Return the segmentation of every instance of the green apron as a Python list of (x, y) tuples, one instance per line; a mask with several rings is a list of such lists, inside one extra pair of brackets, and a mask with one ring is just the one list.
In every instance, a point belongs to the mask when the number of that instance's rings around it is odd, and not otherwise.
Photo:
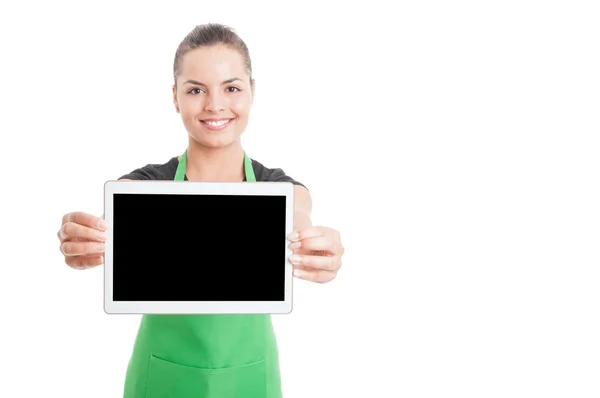
[[(123, 398), (281, 398), (281, 390), (278, 351), (270, 314), (148, 314), (143, 315), (127, 370)], [(186, 151), (181, 157), (174, 181), (184, 181), (186, 165)], [(245, 180), (252, 182), (256, 180), (250, 159), (244, 154)]]

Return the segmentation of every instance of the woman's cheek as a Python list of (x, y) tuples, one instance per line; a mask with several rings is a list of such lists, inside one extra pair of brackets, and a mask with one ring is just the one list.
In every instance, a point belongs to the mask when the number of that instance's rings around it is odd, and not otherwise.
[(244, 117), (248, 115), (250, 108), (250, 101), (244, 98), (245, 99), (240, 99), (234, 102), (232, 105), (231, 109), (240, 117)]
[(193, 113), (197, 113), (202, 107), (202, 98), (199, 96), (192, 96), (194, 97), (186, 98), (186, 99), (184, 103), (185, 107), (185, 109), (187, 109)]

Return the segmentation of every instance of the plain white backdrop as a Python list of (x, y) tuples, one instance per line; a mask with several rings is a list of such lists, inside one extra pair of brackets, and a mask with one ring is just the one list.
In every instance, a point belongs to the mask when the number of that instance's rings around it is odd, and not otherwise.
[[(79, 210), (102, 215), (103, 183), (150, 163), (163, 163), (185, 150), (187, 135), (171, 101), (172, 63), (176, 46), (197, 23), (220, 22), (234, 27), (250, 47), (257, 87), (255, 103), (243, 144), (248, 154), (269, 167), (278, 167), (310, 188), (314, 204), (313, 223), (339, 229), (347, 251), (337, 280), (324, 286), (296, 280), (294, 312), (275, 317), (285, 397), (600, 397), (600, 257), (599, 162), (600, 104), (600, 14), (592, 1), (520, 1), (494, 2), (339, 3), (173, 2), (159, 7), (142, 2), (6, 2), (0, 8), (0, 115), (1, 208), (0, 353), (3, 366), (0, 397), (119, 397), (140, 317), (107, 315), (102, 311), (103, 268), (78, 272), (65, 266), (56, 236), (63, 213)], [(147, 231), (147, 247), (159, 244), (161, 231)]]

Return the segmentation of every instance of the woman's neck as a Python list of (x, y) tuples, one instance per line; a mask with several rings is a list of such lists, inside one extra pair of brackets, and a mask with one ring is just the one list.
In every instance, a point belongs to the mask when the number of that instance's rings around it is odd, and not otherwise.
[(200, 145), (194, 140), (190, 138), (187, 151), (187, 158), (186, 173), (188, 181), (225, 182), (238, 182), (244, 180), (244, 152), (239, 139), (235, 142), (225, 147), (219, 148), (212, 148)]

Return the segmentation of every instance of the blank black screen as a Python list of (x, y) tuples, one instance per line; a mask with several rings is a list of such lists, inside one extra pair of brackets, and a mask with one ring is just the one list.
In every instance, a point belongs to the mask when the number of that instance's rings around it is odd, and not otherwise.
[(173, 194), (114, 194), (113, 301), (284, 301), (284, 290), (286, 243), (286, 196), (209, 195)]

